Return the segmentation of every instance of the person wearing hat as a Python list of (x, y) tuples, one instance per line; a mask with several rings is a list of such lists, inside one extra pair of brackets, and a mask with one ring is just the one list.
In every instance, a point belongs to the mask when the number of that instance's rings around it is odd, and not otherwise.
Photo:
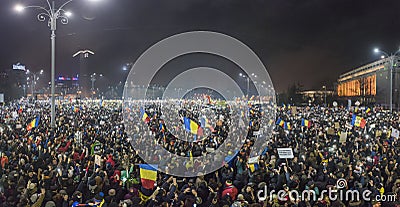
[(229, 195), (233, 201), (234, 200), (235, 200), (238, 193), (238, 189), (233, 185), (231, 180), (227, 180), (225, 183), (225, 186), (222, 192), (222, 195), (221, 196), (223, 197), (227, 195)]
[(108, 194), (109, 195), (105, 197), (105, 199), (106, 203), (110, 203), (114, 201), (116, 201), (116, 190), (114, 189), (109, 189)]

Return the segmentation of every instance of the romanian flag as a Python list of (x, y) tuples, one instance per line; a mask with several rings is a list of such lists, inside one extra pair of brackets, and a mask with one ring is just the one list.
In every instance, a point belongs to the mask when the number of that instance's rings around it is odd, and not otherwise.
[(353, 115), (352, 118), (352, 123), (351, 121), (352, 126), (354, 126), (364, 128), (366, 124), (366, 120), (363, 118), (359, 116)]
[(259, 169), (259, 157), (251, 157), (250, 159), (249, 157), (248, 163), (248, 167), (251, 172), (253, 172)]
[(278, 126), (284, 127), (285, 123), (282, 119), (279, 118), (276, 123), (276, 125), (280, 125)]
[(142, 116), (142, 121), (146, 122), (144, 123), (149, 123), (150, 122), (150, 118), (147, 113), (143, 108), (140, 108), (141, 118)]
[(23, 108), (20, 104), (18, 107), (18, 114), (21, 114), (23, 110)]
[(165, 132), (165, 127), (163, 123), (159, 123), (159, 129), (161, 132)]
[(38, 116), (30, 122), (27, 126), (26, 128), (29, 132), (32, 128), (34, 128), (38, 126), (40, 120), (40, 116)]
[(199, 124), (187, 117), (184, 117), (184, 123), (186, 131), (187, 131), (193, 134), (198, 134), (199, 132), (199, 128), (200, 130), (201, 126), (199, 126)]
[(259, 169), (259, 164), (257, 163), (252, 163), (248, 164), (248, 166), (251, 172), (253, 172)]
[(140, 169), (140, 175), (142, 187), (146, 189), (153, 189), (154, 187), (155, 182), (157, 178), (157, 172), (156, 170), (157, 166), (146, 164), (141, 164), (139, 165)]
[(285, 122), (284, 125), (284, 129), (291, 130), (291, 126), (289, 122)]
[(368, 114), (371, 110), (368, 106), (365, 110), (365, 114), (366, 112)]
[(303, 118), (301, 122), (301, 126), (306, 126), (308, 128), (312, 127), (311, 126), (311, 122), (310, 121)]
[(79, 107), (73, 106), (72, 105), (72, 109), (74, 112), (78, 112), (79, 111)]

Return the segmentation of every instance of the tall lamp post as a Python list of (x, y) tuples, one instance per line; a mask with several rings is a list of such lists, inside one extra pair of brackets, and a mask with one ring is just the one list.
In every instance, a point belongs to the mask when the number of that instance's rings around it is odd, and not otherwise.
[(29, 70), (27, 70), (26, 74), (28, 75), (27, 80), (29, 80), (29, 75), (32, 75), (32, 99), (35, 100), (36, 82), (40, 79), (39, 78), (38, 76), (43, 74), (43, 70), (41, 70), (38, 72), (32, 72)]
[(327, 107), (326, 97), (327, 95), (327, 89), (325, 85), (321, 87), (324, 89), (324, 106)]
[(50, 29), (51, 33), (50, 37), (51, 41), (51, 127), (54, 128), (55, 126), (55, 79), (54, 81), (55, 75), (55, 40), (56, 36), (55, 34), (57, 23), (58, 18), (62, 24), (68, 24), (68, 19), (72, 14), (71, 12), (64, 10), (65, 6), (73, 0), (67, 1), (58, 8), (55, 7), (55, 1), (53, 0), (50, 5), (49, 0), (46, 0), (47, 4), (47, 7), (39, 6), (28, 6), (16, 5), (15, 8), (16, 11), (21, 12), (27, 8), (35, 8), (41, 11), (37, 16), (37, 19), (42, 22), (48, 20), (48, 25)]
[(387, 56), (389, 60), (390, 78), (390, 91), (389, 98), (390, 110), (391, 114), (393, 110), (393, 104), (392, 106), (393, 100), (393, 71), (394, 59), (400, 52), (400, 47), (395, 53), (391, 53), (390, 56), (388, 53), (377, 48), (375, 48), (374, 51), (376, 53), (381, 53), (385, 56)]
[[(247, 94), (245, 95), (249, 96), (249, 92), (250, 88), (249, 90), (250, 84), (250, 77), (242, 73), (239, 73), (239, 76), (246, 79), (247, 83)], [(252, 73), (251, 76), (255, 78), (259, 77), (255, 74), (253, 73)]]
[[(94, 73), (90, 75), (91, 85), (92, 98), (93, 100), (93, 96), (95, 92), (95, 83), (97, 79), (96, 77), (97, 75), (98, 74)], [(100, 77), (103, 77), (103, 74), (99, 74)]]
[(246, 79), (247, 83), (247, 87), (246, 94), (248, 97), (249, 93), (249, 81), (250, 81), (249, 77), (241, 73), (239, 73), (239, 76)]

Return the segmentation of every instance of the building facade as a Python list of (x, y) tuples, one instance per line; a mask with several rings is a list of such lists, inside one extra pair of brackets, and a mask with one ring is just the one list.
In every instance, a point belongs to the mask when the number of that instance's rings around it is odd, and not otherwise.
[[(354, 69), (339, 76), (336, 88), (338, 97), (344, 99), (358, 100), (365, 104), (378, 104), (384, 106), (389, 106), (390, 84), (390, 73), (391, 65), (390, 56), (364, 65)], [(400, 79), (398, 71), (398, 65), (399, 57), (393, 57), (393, 103), (395, 107), (398, 107), (400, 102), (399, 98), (400, 86)]]

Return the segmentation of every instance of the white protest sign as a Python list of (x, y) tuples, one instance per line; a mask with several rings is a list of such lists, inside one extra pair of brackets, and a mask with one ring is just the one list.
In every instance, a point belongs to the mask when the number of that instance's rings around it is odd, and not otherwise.
[(97, 155), (95, 155), (95, 164), (99, 166), (101, 166), (101, 156)]
[(213, 148), (212, 148), (207, 147), (206, 150), (208, 153), (212, 153), (216, 150)]
[(290, 159), (294, 158), (293, 152), (292, 148), (277, 148), (278, 153), (279, 157), (280, 158), (285, 159), (289, 158)]
[(395, 129), (393, 129), (391, 135), (391, 136), (395, 138), (399, 138), (400, 133), (399, 130)]
[(253, 135), (256, 136), (257, 136), (262, 134), (262, 131), (260, 130), (258, 131), (253, 131)]
[(14, 119), (18, 118), (18, 113), (15, 111), (13, 111), (12, 114), (12, 118)]
[(347, 140), (347, 132), (341, 132), (340, 134), (339, 143), (345, 143)]
[(249, 158), (248, 163), (250, 164), (254, 163), (258, 163), (259, 161), (259, 156), (255, 156), (257, 157), (253, 157)]

